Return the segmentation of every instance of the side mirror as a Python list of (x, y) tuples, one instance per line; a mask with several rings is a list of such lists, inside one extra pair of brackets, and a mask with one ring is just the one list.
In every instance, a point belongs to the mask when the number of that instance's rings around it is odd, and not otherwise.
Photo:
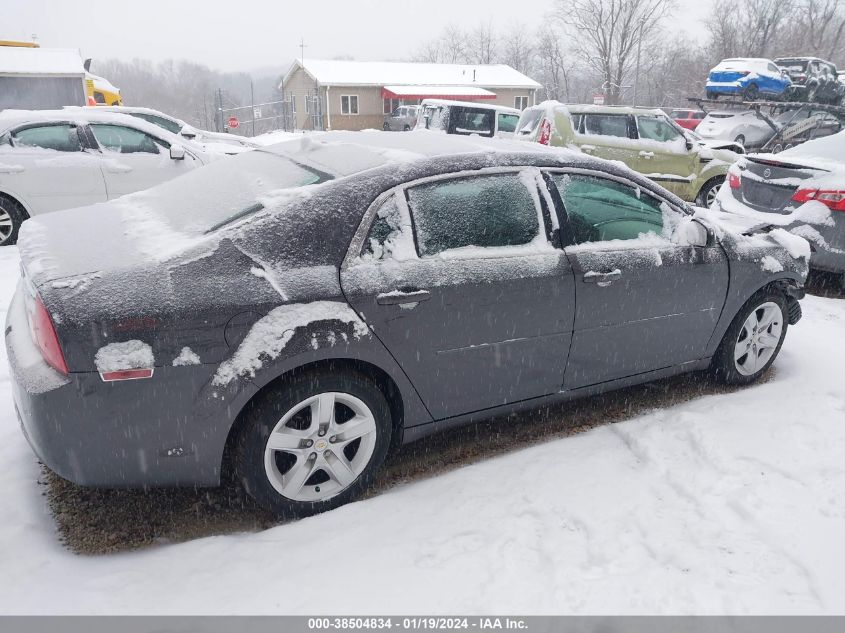
[(170, 158), (174, 160), (184, 160), (186, 155), (185, 149), (179, 145), (172, 145), (170, 148)]
[(198, 133), (195, 129), (187, 125), (185, 125), (180, 131), (180, 135), (187, 139), (191, 140), (197, 137)]
[(692, 218), (686, 217), (678, 225), (672, 237), (672, 242), (683, 246), (705, 247), (711, 243), (711, 230), (699, 221)]

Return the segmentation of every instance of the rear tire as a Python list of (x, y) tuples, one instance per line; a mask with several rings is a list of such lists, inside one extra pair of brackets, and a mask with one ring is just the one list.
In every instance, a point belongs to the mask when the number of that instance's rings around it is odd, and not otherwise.
[(771, 366), (778, 356), (788, 329), (788, 320), (787, 300), (782, 291), (769, 287), (758, 292), (741, 308), (725, 334), (711, 363), (711, 370), (720, 381), (732, 385), (745, 385), (757, 381)]
[(10, 198), (0, 195), (0, 246), (16, 245), (21, 224), (27, 217), (25, 212), (19, 204)]
[(756, 83), (751, 83), (744, 89), (743, 94), (743, 98), (747, 101), (755, 101), (759, 99), (760, 93), (759, 88)]
[(383, 126), (383, 131), (390, 131), (390, 126), (388, 123), (384, 123)]
[(707, 92), (705, 97), (709, 100), (718, 100), (719, 95), (717, 94), (719, 93), (711, 92)]
[(354, 500), (367, 490), (389, 451), (393, 427), (389, 404), (374, 380), (357, 373), (325, 370), (300, 374), (261, 394), (246, 413), (233, 446), (233, 462), (236, 475), (249, 495), (263, 507), (282, 518), (301, 518), (336, 508)]
[(734, 142), (738, 143), (745, 148), (745, 144), (746, 140), (744, 136), (745, 135), (738, 135), (734, 140)]
[(700, 191), (696, 199), (696, 204), (701, 207), (710, 208), (716, 200), (716, 196), (720, 188), (725, 181), (725, 177), (720, 176), (713, 178), (706, 182)]

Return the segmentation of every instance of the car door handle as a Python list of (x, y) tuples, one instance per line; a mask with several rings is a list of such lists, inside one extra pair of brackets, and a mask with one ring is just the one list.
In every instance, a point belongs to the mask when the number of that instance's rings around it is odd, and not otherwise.
[(422, 302), (430, 300), (431, 296), (430, 292), (426, 290), (410, 290), (408, 291), (397, 290), (377, 295), (376, 300), (379, 305), (402, 305)]
[(606, 287), (619, 280), (622, 278), (621, 270), (617, 269), (607, 273), (603, 273), (592, 271), (585, 273), (583, 279), (584, 283), (594, 283), (601, 287)]
[(644, 151), (639, 151), (639, 156), (645, 159), (650, 159), (654, 157), (656, 155), (652, 152)]

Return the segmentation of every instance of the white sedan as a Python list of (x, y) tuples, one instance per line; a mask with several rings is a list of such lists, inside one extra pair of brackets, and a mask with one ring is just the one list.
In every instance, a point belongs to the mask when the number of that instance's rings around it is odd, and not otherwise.
[(143, 120), (90, 108), (71, 110), (45, 111), (21, 111), (7, 110), (0, 113), (0, 245), (15, 244), (21, 223), (31, 216), (105, 201), (159, 184), (205, 164), (213, 157), (195, 144)]
[(234, 134), (214, 132), (197, 128), (178, 118), (150, 108), (118, 106), (98, 106), (97, 110), (129, 115), (151, 123), (173, 134), (179, 135), (188, 140), (202, 147), (206, 152), (231, 155), (254, 149), (260, 145), (249, 138)]

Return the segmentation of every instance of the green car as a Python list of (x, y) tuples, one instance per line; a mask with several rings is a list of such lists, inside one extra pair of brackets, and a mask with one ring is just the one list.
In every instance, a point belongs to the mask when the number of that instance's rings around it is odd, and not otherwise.
[(556, 102), (546, 102), (524, 110), (517, 127), (516, 139), (554, 146), (572, 148), (595, 157), (620, 161), (658, 183), (683, 199), (707, 207), (711, 206), (730, 166), (741, 157), (731, 150), (708, 148), (672, 122), (662, 110), (619, 106), (566, 105)]

